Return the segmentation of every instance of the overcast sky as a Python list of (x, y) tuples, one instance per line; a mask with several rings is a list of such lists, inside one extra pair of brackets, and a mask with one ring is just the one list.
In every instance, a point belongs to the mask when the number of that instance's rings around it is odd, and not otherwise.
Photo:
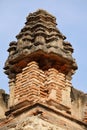
[(87, 93), (87, 0), (0, 0), (0, 87), (1, 89), (5, 89), (7, 93), (9, 92), (8, 81), (9, 81), (7, 77), (4, 73), (3, 70), (4, 64), (8, 56), (8, 54), (7, 50), (10, 42), (16, 40), (15, 36), (18, 34), (23, 27), (26, 20), (27, 15), (32, 12), (36, 11), (38, 9), (44, 9), (56, 17), (58, 25), (59, 30), (67, 37), (67, 41), (69, 41), (72, 45), (74, 49), (74, 53), (73, 55), (76, 60), (78, 65), (78, 69), (73, 77), (72, 82), (73, 86), (78, 89)]

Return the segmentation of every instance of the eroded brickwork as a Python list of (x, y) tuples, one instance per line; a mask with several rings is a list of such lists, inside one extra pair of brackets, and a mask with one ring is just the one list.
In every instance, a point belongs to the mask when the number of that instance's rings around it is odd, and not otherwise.
[(14, 102), (13, 106), (14, 105), (23, 101), (26, 99), (27, 99), (31, 102), (40, 101), (45, 101), (45, 102), (50, 99), (51, 99), (57, 102), (67, 106), (68, 107), (72, 106), (69, 104), (71, 103), (70, 98), (70, 88), (71, 90), (70, 84), (71, 86), (70, 81), (67, 80), (65, 75), (63, 73), (57, 72), (59, 71), (53, 68), (51, 68), (49, 69), (44, 71), (40, 69), (37, 62), (33, 61), (32, 61), (23, 69), (21, 73), (17, 74), (15, 83), (14, 84), (14, 90), (10, 90), (13, 91), (14, 91), (11, 96), (11, 98), (14, 92), (14, 94), (13, 98)]
[(14, 104), (20, 102), (26, 98), (28, 98), (30, 102), (34, 101), (35, 98), (36, 100), (40, 98), (40, 96), (44, 98), (48, 97), (47, 96), (47, 92), (46, 94), (45, 89), (46, 89), (44, 85), (45, 79), (46, 78), (45, 73), (41, 70), (39, 68), (37, 63), (33, 61), (34, 62), (30, 62), (23, 70), (22, 73), (17, 74), (16, 79), (14, 92), (15, 96), (14, 100)]

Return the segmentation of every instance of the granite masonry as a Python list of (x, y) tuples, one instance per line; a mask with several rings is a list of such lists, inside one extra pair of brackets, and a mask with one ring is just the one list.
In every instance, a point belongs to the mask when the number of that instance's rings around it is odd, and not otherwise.
[(36, 12), (30, 13), (26, 19), (26, 22), (24, 27), (16, 37), (18, 41), (12, 41), (9, 45), (9, 50), (8, 48), (9, 55), (6, 61), (4, 68), (5, 72), (8, 76), (9, 80), (9, 85), (10, 95), (5, 94), (4, 90), (0, 90), (0, 130), (87, 130), (87, 94), (81, 92), (73, 87), (71, 82), (72, 76), (78, 68), (75, 60), (72, 55), (73, 49), (71, 44), (65, 40), (66, 38), (60, 31), (57, 27), (56, 18), (44, 10), (37, 10)]

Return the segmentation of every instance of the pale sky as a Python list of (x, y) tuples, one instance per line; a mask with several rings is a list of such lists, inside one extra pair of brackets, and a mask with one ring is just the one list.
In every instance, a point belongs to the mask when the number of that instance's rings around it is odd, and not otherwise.
[(28, 14), (34, 12), (39, 9), (43, 9), (48, 11), (50, 13), (56, 17), (58, 25), (59, 30), (68, 38), (66, 40), (70, 42), (72, 45), (74, 49), (74, 53), (73, 56), (76, 60), (78, 65), (78, 69), (74, 75), (72, 81), (73, 86), (78, 89), (87, 93), (87, 0), (0, 0), (0, 44), (0, 89), (5, 89), (7, 93), (9, 92), (8, 81), (9, 81), (7, 77), (4, 73), (3, 66), (4, 68), (4, 64), (8, 56), (8, 54), (7, 50), (10, 42), (16, 40), (15, 36), (17, 35), (24, 26), (25, 21)]

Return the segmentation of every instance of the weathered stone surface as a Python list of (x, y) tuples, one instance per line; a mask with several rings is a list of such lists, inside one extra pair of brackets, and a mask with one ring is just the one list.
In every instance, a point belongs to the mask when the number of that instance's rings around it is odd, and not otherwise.
[[(75, 89), (76, 88), (72, 88), (71, 90), (71, 94), (72, 108), (72, 116), (76, 117), (74, 118), (80, 118), (78, 119), (82, 120), (87, 123), (87, 94), (84, 94), (84, 93), (80, 91)], [(77, 115), (77, 113), (78, 113), (78, 114)]]
[[(29, 15), (25, 24), (25, 26), (17, 36), (17, 42), (14, 42), (16, 41), (10, 43), (10, 46), (8, 50), (9, 52), (9, 56), (6, 62), (5, 67), (5, 72), (9, 77), (11, 79), (15, 77), (16, 73), (19, 73), (30, 61), (34, 60), (38, 62), (42, 62), (41, 59), (43, 59), (45, 66), (46, 69), (54, 67), (55, 68), (62, 71), (68, 75), (68, 73), (70, 74), (69, 77), (73, 74), (72, 71), (73, 69), (73, 73), (77, 68), (77, 66), (75, 60), (72, 56), (73, 50), (72, 45), (68, 42), (64, 41), (66, 38), (59, 30), (56, 26), (56, 21), (55, 17), (54, 17), (45, 11), (43, 10), (37, 10), (39, 11), (29, 14)], [(49, 66), (46, 66), (46, 61), (48, 62)], [(70, 71), (71, 73), (71, 74), (69, 73)], [(34, 54), (35, 52), (35, 56)], [(62, 57), (62, 61), (61, 59)], [(54, 65), (55, 63), (55, 67)], [(63, 71), (62, 69), (63, 67)]]
[(8, 104), (8, 96), (9, 98), (8, 94), (6, 94), (4, 90), (0, 89), (0, 120), (4, 118), (5, 118), (5, 111), (7, 110)]
[[(23, 114), (15, 119), (14, 121), (13, 119), (13, 123), (11, 123), (5, 124), (5, 126), (1, 128), (0, 129), (1, 130), (36, 130), (34, 129), (39, 130), (71, 130), (69, 129), (74, 130), (86, 130), (86, 126), (82, 124), (80, 125), (79, 123), (73, 122), (73, 121), (63, 117), (59, 115), (58, 115), (48, 112), (45, 111), (45, 113), (36, 115), (37, 116), (29, 116), (28, 118), (28, 113), (26, 114)], [(27, 115), (27, 118), (26, 116)]]

